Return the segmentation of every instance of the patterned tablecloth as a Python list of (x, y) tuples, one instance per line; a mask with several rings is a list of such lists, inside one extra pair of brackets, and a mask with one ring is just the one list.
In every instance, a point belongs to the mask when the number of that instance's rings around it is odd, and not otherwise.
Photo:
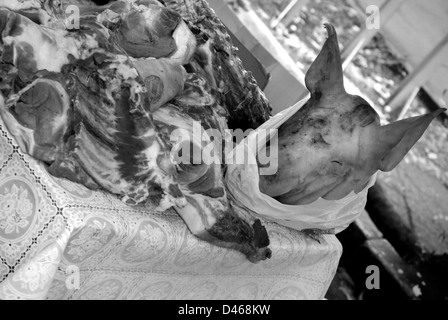
[(150, 208), (139, 210), (127, 206), (109, 194), (92, 191), (66, 180), (54, 178), (48, 174), (43, 164), (22, 153), (0, 119), (0, 298), (5, 299), (323, 299), (336, 271), (342, 251), (341, 245), (334, 235), (325, 235), (320, 244), (299, 232), (268, 221), (263, 221), (269, 233), (273, 258), (253, 265), (243, 255), (236, 251), (213, 246), (194, 237), (174, 210), (156, 214)]

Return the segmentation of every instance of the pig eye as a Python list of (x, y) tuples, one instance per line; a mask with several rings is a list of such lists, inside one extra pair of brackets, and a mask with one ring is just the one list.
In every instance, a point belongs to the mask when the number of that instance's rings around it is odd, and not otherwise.
[(327, 122), (326, 119), (315, 117), (317, 118), (311, 118), (307, 119), (307, 123), (308, 125), (317, 129), (321, 129), (325, 126)]

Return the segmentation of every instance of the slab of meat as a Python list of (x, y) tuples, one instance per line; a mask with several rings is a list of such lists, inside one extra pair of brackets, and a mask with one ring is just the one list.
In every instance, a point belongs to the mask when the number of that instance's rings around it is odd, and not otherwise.
[[(24, 152), (46, 163), (50, 174), (80, 183), (91, 189), (101, 189), (116, 195), (130, 205), (148, 206), (162, 210), (174, 207), (195, 235), (217, 245), (239, 250), (255, 263), (271, 256), (268, 236), (260, 221), (230, 205), (223, 178), (225, 167), (218, 159), (215, 163), (177, 163), (173, 161), (173, 131), (183, 128), (191, 131), (194, 122), (203, 130), (214, 129), (224, 135), (229, 123), (235, 125), (247, 123), (245, 128), (258, 126), (269, 117), (269, 104), (251, 76), (242, 68), (223, 26), (203, 2), (187, 3), (182, 1), (168, 6), (155, 0), (115, 1), (100, 7), (87, 0), (68, 1), (49, 1), (40, 2), (30, 1), (28, 7), (15, 1), (0, 10), (0, 69), (2, 78), (0, 104), (2, 118)], [(66, 13), (70, 5), (79, 9), (79, 28), (73, 27)], [(184, 14), (193, 8), (198, 15), (195, 19), (210, 19), (210, 23), (198, 23), (190, 16)], [(207, 147), (207, 139), (197, 142), (194, 138), (191, 142), (199, 151)]]

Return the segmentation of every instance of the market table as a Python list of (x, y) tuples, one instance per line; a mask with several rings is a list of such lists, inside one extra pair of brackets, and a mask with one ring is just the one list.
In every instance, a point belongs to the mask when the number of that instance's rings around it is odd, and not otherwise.
[[(323, 235), (319, 243), (301, 232), (261, 218), (270, 238), (271, 259), (253, 264), (240, 252), (215, 246), (192, 235), (183, 221), (173, 209), (163, 212), (156, 212), (153, 207), (130, 207), (111, 194), (100, 191), (93, 191), (75, 183), (49, 175), (45, 164), (20, 151), (17, 142), (0, 117), (0, 298), (5, 299), (271, 299), (323, 299), (334, 276), (342, 253), (342, 246), (334, 235)], [(226, 94), (223, 103), (232, 117), (227, 122), (255, 128), (268, 119), (266, 99), (248, 72), (241, 67), (239, 60), (234, 58), (234, 49), (227, 48), (230, 52), (225, 66), (235, 81), (231, 94)], [(184, 20), (213, 34), (212, 29), (223, 27), (205, 1), (187, 1), (171, 0), (166, 2), (170, 8), (179, 12)], [(0, 95), (0, 108), (4, 108), (3, 97)], [(224, 33), (218, 40), (227, 41)], [(233, 102), (242, 100), (236, 107)]]
[(341, 244), (334, 235), (323, 235), (320, 244), (300, 232), (263, 219), (271, 240), (272, 258), (254, 265), (239, 252), (214, 246), (193, 236), (179, 216), (172, 210), (162, 213), (155, 212), (150, 208), (133, 209), (111, 195), (98, 191), (92, 191), (66, 180), (53, 177), (48, 174), (44, 164), (22, 153), (0, 118), (0, 298), (5, 299), (267, 299), (323, 299), (336, 271), (342, 251)]

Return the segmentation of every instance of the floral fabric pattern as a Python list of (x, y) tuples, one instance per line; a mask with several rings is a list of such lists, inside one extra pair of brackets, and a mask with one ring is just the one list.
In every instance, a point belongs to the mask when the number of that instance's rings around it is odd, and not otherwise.
[(127, 246), (123, 255), (123, 260), (130, 262), (138, 262), (143, 261), (149, 259), (153, 256), (156, 256), (164, 247), (166, 243), (166, 236), (162, 229), (149, 223), (140, 226), (138, 233), (131, 243), (131, 245)]
[(30, 222), (27, 218), (32, 214), (33, 206), (28, 197), (28, 191), (21, 186), (17, 187), (14, 183), (10, 191), (6, 186), (2, 194), (0, 194), (0, 229), (3, 229), (5, 234), (9, 234), (14, 232), (18, 234), (24, 228), (28, 226)]
[(320, 244), (300, 232), (269, 221), (263, 221), (271, 239), (272, 259), (252, 265), (240, 252), (214, 246), (195, 237), (190, 233), (182, 219), (172, 210), (163, 213), (153, 212), (151, 208), (137, 209), (127, 206), (112, 196), (99, 191), (88, 190), (82, 186), (50, 176), (43, 165), (21, 152), (0, 119), (0, 299), (322, 299), (336, 271), (342, 252), (341, 244), (334, 235), (323, 235)]
[(86, 256), (90, 254), (94, 251), (97, 251), (104, 245), (108, 242), (108, 239), (112, 232), (110, 228), (108, 227), (106, 222), (102, 222), (98, 220), (93, 220), (93, 224), (87, 226), (82, 229), (78, 237), (70, 242), (67, 249), (67, 254), (72, 256), (71, 260), (84, 260)]

